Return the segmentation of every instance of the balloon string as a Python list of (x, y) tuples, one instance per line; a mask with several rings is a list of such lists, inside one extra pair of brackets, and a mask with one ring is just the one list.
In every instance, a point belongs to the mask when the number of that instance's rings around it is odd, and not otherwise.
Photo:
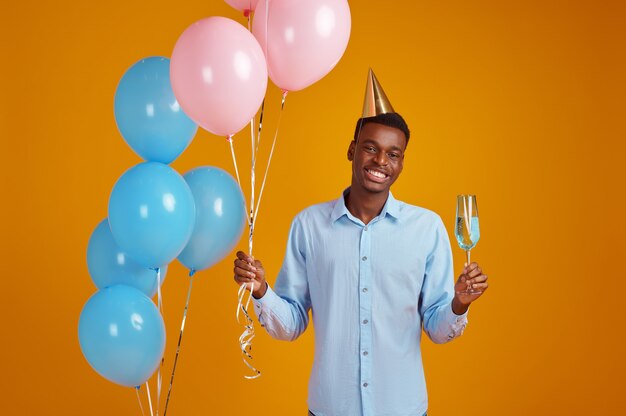
[(252, 118), (250, 123), (251, 145), (252, 165), (254, 165), (255, 149), (254, 133), (255, 129), (255, 118)]
[(251, 365), (248, 360), (252, 360), (253, 358), (251, 354), (252, 344), (252, 340), (255, 336), (252, 318), (250, 316), (247, 310), (248, 310), (252, 294), (253, 283), (250, 283), (250, 289), (247, 301), (244, 306), (243, 301), (247, 287), (247, 284), (241, 285), (238, 292), (238, 305), (236, 317), (239, 323), (240, 311), (241, 311), (245, 317), (245, 329), (239, 338), (240, 348), (243, 356), (242, 359), (244, 363), (253, 373), (253, 375), (244, 375), (244, 378), (249, 379), (253, 379), (258, 378), (261, 374), (261, 372)]
[(234, 166), (237, 179), (239, 185), (241, 186), (240, 175), (239, 177), (238, 167), (234, 150), (232, 135), (227, 136), (227, 140), (229, 143)]
[[(252, 346), (252, 340), (255, 336), (253, 321), (248, 312), (250, 302), (252, 294), (253, 285), (251, 284), (248, 298), (244, 306), (243, 301), (247, 285), (241, 285), (238, 294), (238, 302), (236, 314), (237, 323), (240, 323), (240, 312), (243, 312), (246, 319), (244, 326), (244, 330), (239, 339), (240, 346), (243, 356), (244, 364), (255, 373), (251, 376), (243, 375), (247, 379), (253, 379), (260, 376), (261, 372), (252, 366), (247, 360), (252, 358), (250, 353)], [(259, 118), (259, 122), (258, 133), (255, 141), (254, 126), (254, 117), (251, 121), (251, 172), (250, 177), (251, 181), (250, 206), (248, 221), (249, 231), (249, 244), (248, 251), (250, 256), (252, 256), (253, 250), (253, 243), (255, 223), (255, 218), (258, 207), (258, 205), (255, 210), (256, 164), (261, 138), (265, 100), (263, 100)], [(271, 159), (275, 144), (276, 138), (275, 136), (270, 156)], [(263, 183), (259, 197), (259, 204), (265, 181), (265, 177)], [(284, 93), (281, 111), (284, 106), (284, 101), (286, 93)], [(265, 174), (267, 177), (267, 167)]]
[(241, 285), (238, 291), (238, 305), (236, 313), (236, 319), (239, 324), (240, 322), (240, 311), (243, 311), (245, 314), (245, 307), (243, 304), (243, 300), (245, 293), (245, 289), (247, 288), (247, 284), (243, 284), (245, 285)]
[(250, 207), (248, 219), (249, 233), (249, 254), (252, 255), (252, 240), (254, 225), (254, 216), (253, 218), (255, 199), (255, 171), (256, 157), (255, 146), (254, 123), (254, 119), (252, 119), (251, 124), (251, 161), (250, 184)]
[[(251, 348), (251, 341), (254, 336), (253, 322), (247, 311), (251, 297), (252, 283), (249, 296), (245, 306), (243, 304), (243, 300), (247, 285), (241, 285), (238, 292), (238, 301), (236, 313), (236, 320), (240, 324), (240, 310), (244, 313), (246, 320), (244, 332), (239, 338), (240, 349), (244, 355), (243, 360), (245, 365), (254, 372), (254, 376), (248, 376), (244, 375), (245, 378), (257, 378), (261, 373), (248, 363), (247, 358), (252, 358), (249, 352)], [(256, 141), (254, 131), (254, 117), (251, 121), (251, 150), (250, 197), (250, 207), (248, 220), (249, 232), (249, 244), (248, 251), (250, 256), (252, 256), (255, 219), (254, 220), (255, 202), (255, 169), (262, 128), (262, 124), (264, 109), (264, 102), (263, 100), (259, 121), (259, 132)]]
[(161, 313), (162, 316), (163, 314), (163, 304), (162, 300), (161, 283), (161, 268), (159, 267), (160, 268), (156, 268), (157, 278), (157, 291), (158, 299), (157, 297), (158, 304), (158, 308)]
[[(235, 170), (237, 181), (239, 185), (240, 188), (243, 189), (241, 186), (241, 182), (238, 169), (238, 164), (236, 158), (233, 144), (232, 135), (228, 135), (230, 136), (227, 136), (227, 141), (229, 142), (233, 163)], [(247, 212), (247, 207), (245, 207), (245, 208)]]
[(147, 380), (145, 384), (146, 386), (146, 388), (149, 405), (150, 413), (151, 416), (154, 416), (152, 404), (151, 397), (150, 389), (149, 388), (149, 384)]
[(139, 391), (140, 391), (140, 387), (138, 385), (135, 389), (138, 401), (142, 416), (146, 416), (145, 415), (141, 399)]
[(156, 411), (156, 416), (160, 415), (159, 414), (160, 398), (161, 394), (162, 380), (162, 369), (164, 361), (162, 357), (160, 365), (158, 369), (157, 380), (157, 390)]
[[(162, 386), (162, 371), (164, 360), (162, 356), (160, 365), (158, 369), (157, 378), (157, 389), (156, 412), (156, 416), (158, 416), (159, 412), (160, 399)], [(157, 273), (157, 283), (158, 305), (158, 309), (163, 317), (163, 307), (161, 287), (161, 269), (160, 267), (156, 269)]]
[(259, 125), (257, 137), (256, 142), (256, 148), (254, 154), (254, 161), (256, 164), (256, 155), (258, 154), (259, 144), (260, 146), (262, 127), (264, 114), (264, 110), (265, 98), (262, 102), (260, 114), (259, 119)]
[(255, 202), (256, 174), (256, 163), (260, 144), (263, 121), (265, 100), (263, 100), (260, 112), (258, 133), (255, 141), (254, 128), (254, 118), (251, 124), (252, 129), (251, 132), (251, 144), (252, 148), (251, 150), (252, 154), (251, 161), (251, 202), (248, 220), (249, 230), (249, 255), (252, 256), (253, 246), (253, 239), (255, 222), (255, 218), (254, 214), (255, 210), (254, 206)]
[(258, 212), (260, 205), (268, 174), (269, 169), (273, 155), (278, 135), (281, 120), (285, 104), (286, 97), (288, 93), (287, 91), (283, 91), (282, 97), (281, 108), (280, 110), (276, 128), (271, 149), (263, 179), (255, 212), (254, 213), (254, 219), (258, 218)]
[(168, 408), (170, 398), (174, 380), (178, 357), (179, 357), (182, 339), (184, 331), (186, 319), (190, 301), (190, 297), (192, 289), (193, 277), (196, 271), (193, 269), (191, 269), (189, 275), (189, 285), (188, 292), (183, 314), (177, 347), (176, 353), (173, 365), (168, 392), (165, 405), (163, 416), (165, 416)]

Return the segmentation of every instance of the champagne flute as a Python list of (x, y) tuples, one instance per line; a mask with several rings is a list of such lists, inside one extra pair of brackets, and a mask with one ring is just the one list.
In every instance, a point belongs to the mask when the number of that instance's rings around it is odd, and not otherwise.
[[(456, 219), (455, 234), (459, 246), (466, 251), (467, 265), (470, 265), (470, 251), (480, 239), (480, 235), (479, 220), (476, 199), (476, 195), (457, 195)], [(477, 294), (482, 292), (469, 287), (461, 293), (471, 294)]]

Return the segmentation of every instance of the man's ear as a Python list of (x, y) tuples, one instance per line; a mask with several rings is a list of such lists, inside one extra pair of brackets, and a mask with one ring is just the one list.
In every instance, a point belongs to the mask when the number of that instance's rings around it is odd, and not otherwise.
[(356, 144), (354, 140), (350, 143), (348, 150), (347, 155), (348, 160), (352, 162), (354, 158), (354, 156), (355, 148)]

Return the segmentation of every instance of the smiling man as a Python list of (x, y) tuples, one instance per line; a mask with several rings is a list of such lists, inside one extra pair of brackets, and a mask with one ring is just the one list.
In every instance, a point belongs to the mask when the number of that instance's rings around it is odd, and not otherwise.
[(293, 341), (307, 328), (310, 310), (315, 330), (315, 354), (308, 395), (309, 416), (421, 416), (426, 414), (428, 404), (420, 347), (422, 328), (435, 343), (447, 342), (461, 335), (466, 325), (468, 306), (488, 288), (487, 277), (476, 263), (466, 266), (455, 284), (449, 238), (440, 217), (434, 212), (396, 200), (389, 189), (402, 172), (410, 132), (403, 118), (394, 111), (370, 69), (363, 115), (357, 122), (354, 139), (349, 146), (347, 156), (352, 165), (352, 183), (337, 200), (309, 207), (296, 216), (292, 223), (284, 262), (273, 289), (267, 284), (262, 263), (242, 252), (237, 253), (234, 270), (236, 283), (251, 285), (255, 309), (260, 322), (273, 338)]

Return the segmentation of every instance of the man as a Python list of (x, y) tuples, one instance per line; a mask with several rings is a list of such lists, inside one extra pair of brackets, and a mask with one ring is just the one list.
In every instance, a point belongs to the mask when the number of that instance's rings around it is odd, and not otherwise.
[(347, 156), (352, 163), (352, 183), (339, 199), (307, 208), (295, 217), (291, 227), (285, 259), (274, 289), (267, 284), (262, 262), (238, 251), (234, 269), (236, 283), (251, 286), (255, 309), (260, 322), (273, 338), (293, 341), (306, 329), (311, 309), (315, 330), (315, 357), (309, 384), (308, 413), (317, 416), (420, 416), (427, 413), (427, 395), (421, 358), (420, 341), (422, 328), (435, 343), (443, 343), (460, 336), (466, 326), (468, 306), (488, 288), (487, 278), (476, 263), (466, 265), (455, 286), (449, 239), (440, 217), (431, 211), (395, 200), (389, 189), (401, 173), (410, 132), (403, 118), (394, 112), (370, 69), (364, 116), (357, 123), (354, 140), (350, 143)]

